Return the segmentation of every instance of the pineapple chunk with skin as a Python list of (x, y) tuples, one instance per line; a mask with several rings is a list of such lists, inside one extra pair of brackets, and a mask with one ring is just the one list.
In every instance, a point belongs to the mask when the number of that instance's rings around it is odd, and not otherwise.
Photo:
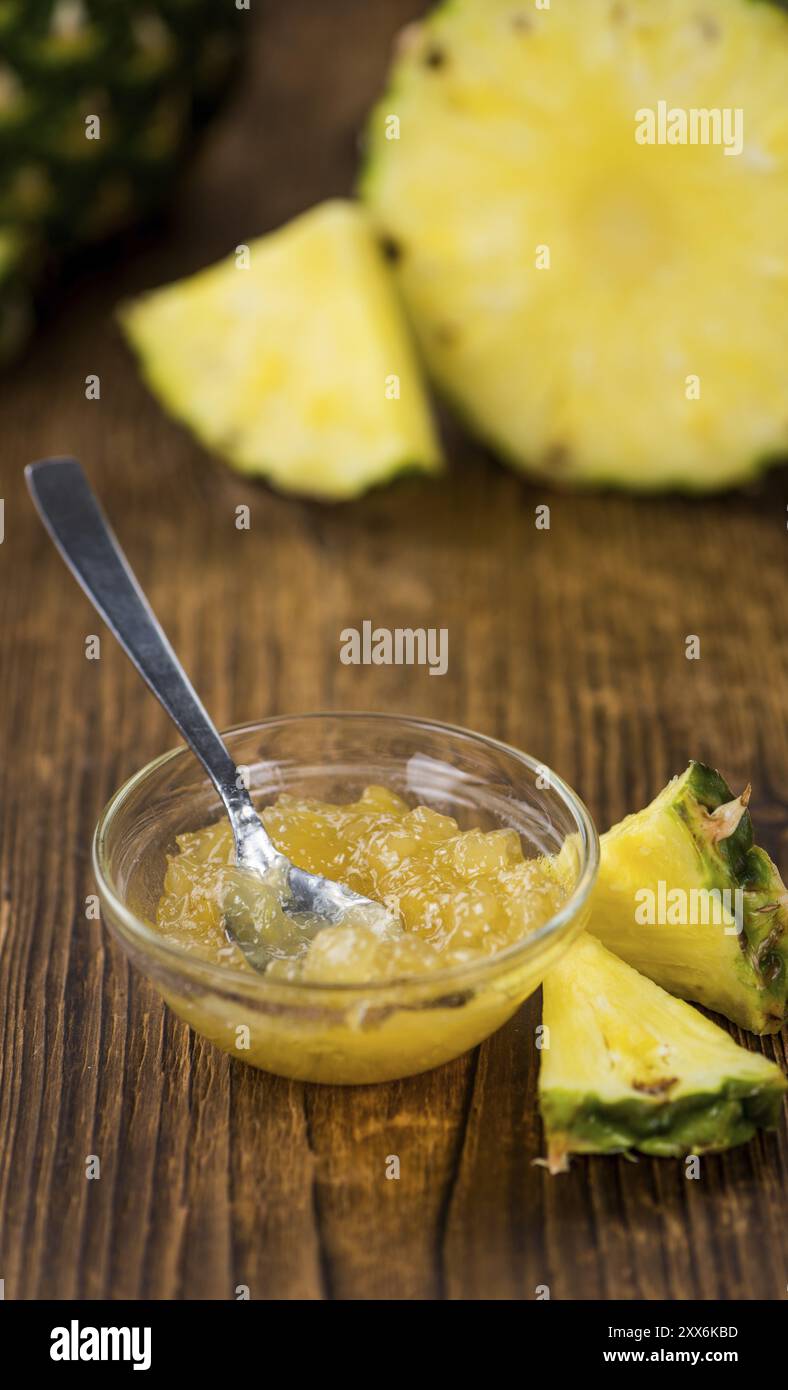
[(240, 268), (234, 256), (189, 278), (145, 295), (121, 310), (121, 321), (148, 383), (166, 410), (190, 428), (200, 441), (241, 472), (264, 475), (279, 489), (332, 500), (352, 497), (408, 468), (433, 473), (443, 464), (415, 356), (387, 265), (360, 206), (332, 199), (250, 245), (248, 268)]
[(754, 845), (751, 819), (746, 806), (748, 795), (736, 799), (719, 772), (693, 761), (684, 774), (672, 780), (649, 806), (614, 826), (602, 836), (599, 875), (592, 894), (589, 931), (623, 959), (673, 993), (702, 1004), (756, 1033), (776, 1032), (785, 1020), (788, 995), (788, 895), (779, 873), (766, 852)]
[[(694, 491), (734, 485), (788, 449), (788, 127), (784, 115), (788, 75), (788, 17), (784, 7), (747, 0), (623, 0), (564, 0), (542, 11), (519, 0), (450, 0), (403, 34), (387, 93), (370, 118), (362, 194), (395, 257), (395, 271), (431, 377), (472, 428), (514, 466), (565, 484), (611, 484), (651, 490), (673, 486)], [(718, 143), (646, 145), (637, 142), (637, 112), (657, 110), (661, 101), (678, 110), (743, 111), (743, 150), (734, 158)], [(390, 138), (391, 113), (398, 115), (399, 139)]]
[(787, 1082), (775, 1063), (736, 1044), (730, 1036), (688, 1004), (671, 996), (584, 932), (545, 979), (543, 1021), (548, 1032), (541, 1056), (539, 1087), (540, 1107), (548, 1142), (548, 1164), (552, 1172), (566, 1171), (569, 1154), (626, 1152), (635, 1149), (654, 1156), (677, 1156), (725, 1149), (750, 1139), (758, 1128), (775, 1126)]

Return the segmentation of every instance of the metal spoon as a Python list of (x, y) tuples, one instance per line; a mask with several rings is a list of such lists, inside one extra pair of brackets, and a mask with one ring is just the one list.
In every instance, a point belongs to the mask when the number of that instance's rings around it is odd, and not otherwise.
[[(112, 632), (206, 770), (223, 803), (232, 827), (237, 867), (265, 879), (268, 889), (275, 889), (288, 916), (306, 913), (312, 929), (339, 922), (349, 910), (382, 938), (400, 933), (400, 926), (383, 906), (341, 884), (297, 868), (274, 846), (220, 736), (187, 677), (126, 560), (79, 463), (73, 458), (53, 458), (30, 464), (25, 471), (28, 488), (40, 516), (60, 554)], [(264, 970), (273, 957), (243, 901), (243, 893), (236, 893), (232, 911), (225, 913), (225, 929), (255, 969)]]

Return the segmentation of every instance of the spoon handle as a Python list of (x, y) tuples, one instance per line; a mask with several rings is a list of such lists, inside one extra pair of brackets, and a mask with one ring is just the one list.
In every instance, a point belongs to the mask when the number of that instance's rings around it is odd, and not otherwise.
[(241, 784), (235, 764), (166, 637), (132, 571), (78, 461), (72, 458), (51, 458), (28, 465), (25, 472), (28, 489), (39, 514), (57, 549), (104, 621), (205, 768), (239, 834), (253, 825), (257, 834), (262, 828), (245, 787)]

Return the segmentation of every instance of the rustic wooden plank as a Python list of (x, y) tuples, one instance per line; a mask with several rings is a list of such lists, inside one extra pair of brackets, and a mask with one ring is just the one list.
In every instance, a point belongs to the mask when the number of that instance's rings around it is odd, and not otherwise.
[[(464, 1058), (427, 1075), (382, 1087), (343, 1088), (309, 1088), (305, 1099), (312, 1148), (315, 1155), (315, 1208), (324, 1254), (324, 1295), (336, 1298), (418, 1299), (441, 1297), (444, 1277), (436, 1253), (441, 1244), (447, 1195), (451, 1184), (458, 1138), (462, 1131), (468, 1077), (473, 1071), (473, 1058)], [(387, 1177), (395, 1158), (399, 1163), (399, 1177)]]
[[(28, 458), (68, 450), (82, 456), (154, 603), (215, 716), (224, 724), (278, 712), (324, 708), (399, 710), (467, 724), (529, 748), (578, 786), (602, 827), (642, 803), (694, 754), (717, 764), (734, 783), (754, 782), (753, 808), (766, 848), (784, 861), (788, 850), (788, 628), (785, 621), (785, 476), (733, 497), (700, 501), (561, 494), (512, 476), (448, 428), (449, 477), (435, 484), (411, 479), (345, 507), (325, 508), (283, 498), (223, 470), (162, 416), (140, 383), (111, 318), (121, 296), (189, 270), (328, 194), (350, 189), (360, 117), (380, 82), (390, 34), (421, 7), (416, 0), (338, 0), (332, 7), (296, 0), (266, 9), (250, 62), (257, 78), (212, 135), (164, 231), (140, 240), (123, 264), (105, 257), (65, 294), (23, 364), (0, 381), (6, 538), (0, 550), (0, 826), (0, 1271), (8, 1297), (231, 1297), (245, 1284), (254, 1298), (523, 1298), (547, 1283), (554, 1298), (776, 1298), (785, 1296), (786, 1131), (704, 1164), (697, 1183), (672, 1162), (583, 1160), (557, 1180), (532, 1163), (543, 1150), (535, 1103), (537, 999), (475, 1053), (427, 1076), (373, 1089), (310, 1088), (253, 1072), (213, 1051), (170, 1015), (85, 911), (92, 825), (114, 785), (173, 741), (169, 725), (107, 637), (99, 664), (85, 661), (84, 638), (100, 624), (63, 571), (29, 506), (20, 477)], [(368, 616), (383, 624), (442, 625), (450, 630), (450, 674), (438, 680), (405, 668), (344, 668), (337, 659), (340, 630)], [(101, 371), (101, 402), (84, 400), (84, 375)], [(534, 507), (550, 502), (551, 531), (535, 531)], [(252, 531), (234, 529), (235, 506), (251, 505)], [(684, 659), (687, 634), (701, 635), (701, 661)], [(100, 1156), (101, 1180), (86, 1182), (86, 1157)], [(400, 1157), (400, 1180), (385, 1179), (385, 1159)], [(782, 1042), (749, 1044), (786, 1060)]]

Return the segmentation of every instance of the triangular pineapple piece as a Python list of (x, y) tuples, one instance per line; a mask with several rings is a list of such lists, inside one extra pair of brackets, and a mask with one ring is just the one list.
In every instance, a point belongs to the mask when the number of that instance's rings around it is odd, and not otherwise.
[(683, 775), (672, 780), (648, 807), (617, 824), (602, 836), (600, 872), (593, 894), (589, 930), (625, 960), (675, 994), (702, 1003), (757, 1033), (776, 1031), (785, 1022), (788, 993), (788, 892), (767, 853), (753, 844), (753, 829), (747, 806), (749, 790), (737, 798), (717, 771), (693, 761)]
[(278, 488), (328, 499), (350, 498), (406, 469), (439, 470), (441, 457), (418, 367), (385, 259), (359, 205), (332, 199), (220, 263), (182, 281), (143, 296), (122, 310), (121, 319), (148, 383), (163, 405), (205, 444), (242, 472), (266, 475)]
[(626, 1152), (635, 1149), (658, 1157), (725, 1149), (750, 1139), (758, 1127), (774, 1127), (787, 1082), (776, 1064), (737, 1045), (728, 1034), (689, 1005), (668, 994), (584, 932), (544, 981), (544, 1034), (539, 1085), (541, 1111), (548, 1141), (548, 1161), (552, 1172), (564, 1170), (570, 1153)]

